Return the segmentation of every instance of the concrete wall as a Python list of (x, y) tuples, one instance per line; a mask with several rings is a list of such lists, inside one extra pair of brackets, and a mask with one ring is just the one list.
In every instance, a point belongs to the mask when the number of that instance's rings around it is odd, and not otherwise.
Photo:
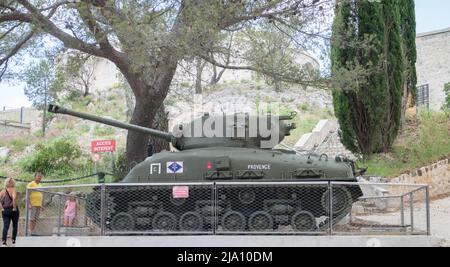
[(26, 125), (16, 124), (18, 123), (10, 123), (0, 122), (0, 138), (6, 138), (10, 137), (26, 135), (30, 133), (30, 127)]
[(113, 86), (120, 83), (119, 76), (119, 72), (116, 66), (111, 62), (105, 59), (99, 58), (94, 58), (90, 64), (94, 64), (93, 69), (93, 75), (91, 87), (91, 91), (102, 91), (110, 89)]
[(42, 129), (42, 111), (39, 111), (33, 108), (19, 108), (17, 109), (12, 109), (0, 111), (0, 137), (3, 138), (21, 135), (26, 135)]
[(416, 63), (418, 79), (417, 85), (419, 86), (428, 84), (430, 91), (430, 109), (435, 110), (441, 109), (444, 98), (445, 100), (443, 89), (445, 84), (450, 82), (450, 28), (442, 30), (423, 34), (418, 34), (416, 41), (417, 49), (417, 65)]
[(0, 121), (6, 121), (19, 123), (26, 124), (31, 124), (36, 118), (36, 113), (38, 113), (38, 111), (33, 108), (18, 108), (14, 109), (10, 109), (2, 110), (0, 112)]
[(341, 142), (338, 132), (339, 130), (339, 123), (335, 120), (321, 120), (316, 126), (311, 133), (306, 134), (301, 137), (295, 146), (295, 149), (299, 151), (313, 151), (319, 154), (326, 154), (331, 158), (335, 157), (339, 155), (344, 155), (351, 159), (357, 159), (351, 152), (347, 150)]
[(294, 145), (295, 149), (300, 151), (307, 150), (313, 150), (321, 144), (328, 136), (331, 132), (335, 132), (338, 128), (337, 121), (333, 120), (321, 120), (316, 126), (311, 133), (306, 134), (302, 136), (295, 146)]

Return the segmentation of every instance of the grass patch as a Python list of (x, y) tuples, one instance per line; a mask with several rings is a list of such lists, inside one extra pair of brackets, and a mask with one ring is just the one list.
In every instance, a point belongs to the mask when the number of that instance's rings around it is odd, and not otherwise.
[(320, 120), (329, 119), (335, 119), (333, 113), (329, 109), (317, 110), (313, 111), (308, 108), (305, 110), (300, 109), (300, 112), (292, 122), (296, 124), (297, 128), (291, 131), (291, 135), (285, 138), (283, 143), (289, 146), (293, 147), (300, 138), (304, 134), (311, 132)]
[(106, 126), (97, 124), (94, 129), (94, 135), (99, 136), (104, 136), (102, 137), (113, 135), (115, 132), (115, 128), (114, 128), (110, 126)]
[(90, 130), (90, 126), (86, 124), (82, 124), (78, 129), (79, 133), (82, 134), (88, 133)]
[(11, 140), (8, 146), (13, 152), (18, 152), (22, 151), (28, 146), (31, 144), (29, 138), (26, 138), (21, 137)]
[(443, 113), (423, 112), (415, 118), (409, 118), (401, 134), (394, 145), (392, 151), (387, 154), (373, 156), (371, 159), (361, 161), (360, 164), (368, 167), (368, 175), (376, 175), (384, 177), (395, 177), (401, 174), (432, 163), (444, 158), (450, 156), (450, 118)]

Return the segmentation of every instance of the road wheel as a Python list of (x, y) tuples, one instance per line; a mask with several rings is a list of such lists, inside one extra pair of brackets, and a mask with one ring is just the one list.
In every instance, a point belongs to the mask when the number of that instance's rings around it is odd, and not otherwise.
[[(345, 187), (341, 186), (334, 186), (332, 190), (332, 209), (333, 215), (337, 215), (348, 212), (352, 205), (352, 196), (350, 192)], [(327, 190), (323, 193), (321, 202), (322, 206), (329, 215), (329, 205), (330, 207), (329, 198), (329, 190)]]
[(113, 217), (111, 226), (113, 231), (130, 231), (134, 229), (135, 225), (134, 219), (129, 213), (123, 212), (117, 214)]
[(255, 212), (250, 216), (248, 224), (249, 224), (249, 229), (252, 231), (262, 231), (273, 230), (273, 218), (269, 213), (261, 211), (257, 212)]
[(224, 214), (222, 218), (221, 224), (224, 231), (241, 232), (245, 231), (246, 221), (245, 217), (242, 213), (233, 211), (229, 211)]
[(165, 231), (175, 231), (177, 227), (177, 220), (175, 215), (171, 213), (167, 212), (161, 212), (157, 214), (154, 216), (152, 224), (154, 230)]
[(294, 230), (298, 232), (312, 232), (316, 230), (317, 228), (316, 223), (316, 219), (312, 213), (305, 211), (301, 211), (296, 213), (292, 216), (291, 223), (291, 225)]
[(203, 228), (203, 219), (201, 215), (197, 212), (187, 212), (182, 215), (179, 222), (179, 226), (181, 231), (201, 231)]

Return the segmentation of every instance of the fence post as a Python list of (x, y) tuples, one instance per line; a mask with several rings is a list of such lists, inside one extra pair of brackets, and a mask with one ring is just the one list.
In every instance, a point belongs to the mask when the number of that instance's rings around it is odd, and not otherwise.
[(333, 194), (332, 190), (333, 190), (332, 186), (332, 182), (330, 181), (328, 185), (329, 189), (329, 224), (329, 235), (333, 235), (333, 202), (332, 197), (333, 199)]
[(24, 107), (21, 107), (20, 110), (20, 123), (23, 124), (23, 115)]
[(29, 236), (29, 203), (29, 193), (30, 189), (28, 188), (26, 188), (26, 192), (25, 201), (26, 202), (25, 207), (25, 236)]
[(218, 210), (219, 206), (217, 192), (216, 182), (213, 182), (212, 187), (213, 187), (212, 190), (213, 190), (212, 194), (213, 200), (212, 198), (213, 204), (213, 214), (212, 223), (213, 235), (216, 235), (216, 233), (218, 226)]
[(59, 196), (58, 209), (58, 224), (57, 228), (58, 230), (58, 234), (56, 235), (60, 236), (61, 234), (60, 229), (61, 231), (61, 195), (57, 195)]
[(414, 205), (413, 196), (413, 192), (411, 192), (409, 193), (410, 201), (410, 208), (411, 224), (411, 232), (414, 232)]
[(83, 199), (84, 206), (83, 204), (84, 208), (85, 206), (84, 219), (84, 228), (87, 228), (88, 226), (88, 218), (86, 214), (87, 200)]
[(106, 205), (105, 201), (106, 197), (106, 186), (107, 185), (103, 184), (101, 186), (101, 203), (100, 212), (101, 236), (104, 236), (105, 234), (105, 230), (106, 212)]
[(400, 198), (401, 204), (400, 202), (401, 216), (401, 226), (404, 227), (405, 225), (404, 210), (404, 196), (401, 196)]
[(426, 193), (426, 207), (427, 231), (427, 235), (430, 236), (431, 234), (430, 214), (430, 205), (429, 190), (429, 186), (427, 186), (425, 187)]

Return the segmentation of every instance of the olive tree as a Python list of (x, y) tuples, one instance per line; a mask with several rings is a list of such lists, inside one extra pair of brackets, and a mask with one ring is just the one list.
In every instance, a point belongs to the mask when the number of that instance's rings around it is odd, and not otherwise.
[[(306, 34), (310, 37), (316, 33), (317, 28), (311, 26), (311, 22), (322, 16), (325, 11), (333, 7), (333, 0), (211, 0), (207, 1), (197, 0), (9, 0), (0, 0), (0, 73), (6, 74), (15, 57), (19, 58), (25, 54), (39, 48), (39, 44), (50, 39), (63, 47), (73, 49), (89, 55), (104, 58), (114, 63), (126, 79), (136, 99), (131, 123), (147, 127), (162, 127), (168, 123), (155, 122), (165, 116), (163, 102), (167, 95), (179, 62), (188, 59), (198, 57), (216, 66), (229, 69), (245, 69), (260, 71), (258, 66), (250, 65), (231, 66), (215, 60), (217, 54), (223, 52), (223, 46), (217, 40), (222, 33), (241, 31), (259, 27), (268, 23), (277, 24), (281, 27), (294, 29), (298, 35)], [(149, 137), (144, 134), (129, 131), (127, 138), (126, 152), (128, 167), (134, 162), (141, 162), (147, 156), (146, 145)], [(311, 83), (308, 77), (288, 77), (300, 83)], [(154, 143), (156, 150), (167, 148), (166, 142)], [(270, 74), (263, 68), (262, 73)]]

